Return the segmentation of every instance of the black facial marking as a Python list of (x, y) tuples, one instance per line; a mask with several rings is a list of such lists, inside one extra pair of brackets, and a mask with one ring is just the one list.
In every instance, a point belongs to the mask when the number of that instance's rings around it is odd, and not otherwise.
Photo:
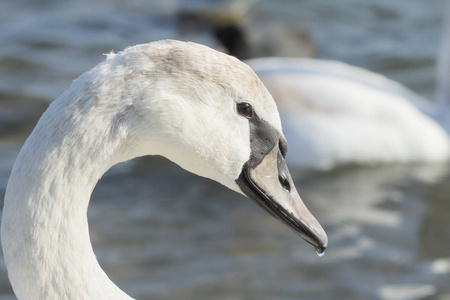
[(287, 144), (284, 138), (277, 129), (272, 126), (266, 121), (261, 119), (255, 112), (250, 120), (249, 118), (250, 130), (250, 138), (251, 156), (248, 162), (248, 167), (252, 168), (258, 165), (269, 152), (276, 146), (280, 143)]

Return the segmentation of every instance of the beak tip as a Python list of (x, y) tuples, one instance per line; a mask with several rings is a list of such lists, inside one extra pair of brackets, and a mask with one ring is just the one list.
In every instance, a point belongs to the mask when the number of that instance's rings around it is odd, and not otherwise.
[(317, 234), (316, 236), (315, 243), (313, 243), (314, 249), (315, 247), (316, 252), (320, 257), (324, 255), (325, 251), (328, 246), (328, 238), (325, 232), (322, 228), (321, 232), (322, 230), (321, 234)]
[(328, 245), (327, 239), (325, 239), (320, 245), (316, 246), (315, 247), (316, 252), (319, 257), (322, 257), (325, 253), (325, 251)]
[(306, 239), (303, 235), (302, 237), (307, 241), (314, 247), (316, 251), (319, 256), (323, 256), (323, 255), (325, 251), (328, 246), (328, 237), (325, 231), (322, 227), (318, 222), (317, 220), (313, 219), (308, 223), (312, 225), (309, 229), (309, 233), (307, 238)]

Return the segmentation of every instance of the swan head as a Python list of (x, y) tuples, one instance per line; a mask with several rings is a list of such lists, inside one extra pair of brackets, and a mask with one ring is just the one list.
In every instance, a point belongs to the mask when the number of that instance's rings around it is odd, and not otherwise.
[(273, 98), (255, 74), (247, 65), (235, 58), (198, 44), (173, 41), (161, 41), (128, 48), (122, 52), (108, 55), (106, 62), (93, 70), (96, 78), (104, 78), (110, 88), (96, 88), (101, 92), (119, 98), (120, 114), (112, 118), (114, 135), (125, 141), (121, 143), (118, 161), (145, 155), (162, 155), (191, 172), (214, 180), (248, 197), (275, 217), (281, 220), (322, 253), (327, 245), (327, 237), (323, 229), (305, 206), (297, 192), (285, 162), (287, 143), (282, 133), (280, 117)]

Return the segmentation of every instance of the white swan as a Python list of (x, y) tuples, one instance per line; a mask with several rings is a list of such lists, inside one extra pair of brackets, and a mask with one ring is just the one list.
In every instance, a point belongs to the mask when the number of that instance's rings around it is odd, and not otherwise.
[(297, 232), (320, 252), (324, 251), (328, 241), (325, 232), (303, 204), (295, 189), (284, 160), (286, 146), (277, 109), (271, 96), (250, 68), (236, 59), (201, 45), (172, 41), (162, 41), (129, 48), (117, 54), (110, 54), (105, 61), (76, 79), (67, 91), (54, 101), (43, 115), (22, 149), (14, 166), (6, 192), (1, 228), (3, 251), (11, 283), (18, 299), (131, 299), (112, 282), (98, 264), (90, 242), (86, 214), (91, 193), (96, 183), (103, 173), (116, 163), (142, 155), (163, 155), (193, 173), (216, 180), (235, 191), (244, 194)]
[(283, 123), (284, 131), (290, 142), (291, 154), (288, 162), (304, 168), (331, 168), (338, 165), (351, 164), (406, 163), (413, 162), (442, 162), (450, 159), (450, 141), (446, 126), (450, 110), (444, 102), (434, 105), (397, 83), (375, 73), (339, 62), (313, 59), (263, 58), (246, 61), (258, 75), (274, 97), (277, 103)]

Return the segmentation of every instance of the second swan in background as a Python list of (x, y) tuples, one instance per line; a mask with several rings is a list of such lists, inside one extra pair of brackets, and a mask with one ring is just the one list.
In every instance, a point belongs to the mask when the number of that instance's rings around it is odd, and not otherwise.
[(450, 143), (447, 129), (449, 109), (445, 101), (434, 104), (414, 93), (398, 83), (375, 73), (339, 62), (313, 59), (287, 58), (260, 58), (246, 61), (255, 71), (272, 94), (277, 103), (283, 123), (283, 129), (290, 142), (290, 163), (302, 168), (327, 169), (340, 165), (427, 162), (438, 162), (447, 161), (450, 157)]

